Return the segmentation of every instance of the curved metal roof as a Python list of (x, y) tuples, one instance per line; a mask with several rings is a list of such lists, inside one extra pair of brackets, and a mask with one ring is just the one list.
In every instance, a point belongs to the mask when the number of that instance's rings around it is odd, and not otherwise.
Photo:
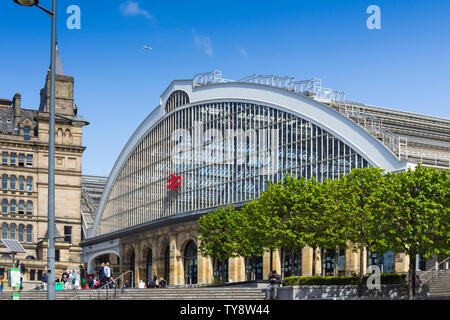
[(111, 190), (117, 177), (126, 161), (140, 141), (160, 120), (179, 109), (172, 110), (168, 115), (164, 113), (165, 102), (174, 91), (180, 90), (185, 91), (189, 96), (191, 103), (181, 108), (204, 103), (231, 101), (236, 101), (263, 104), (298, 116), (324, 129), (345, 143), (356, 151), (374, 166), (384, 168), (387, 172), (404, 170), (407, 164), (399, 160), (385, 145), (356, 123), (337, 111), (319, 102), (291, 91), (272, 86), (245, 82), (225, 82), (209, 84), (205, 86), (194, 86), (192, 80), (176, 80), (165, 90), (161, 97), (160, 104), (139, 126), (128, 141), (120, 154), (111, 171), (97, 211), (93, 227), (89, 233), (89, 237), (95, 237), (100, 220)]

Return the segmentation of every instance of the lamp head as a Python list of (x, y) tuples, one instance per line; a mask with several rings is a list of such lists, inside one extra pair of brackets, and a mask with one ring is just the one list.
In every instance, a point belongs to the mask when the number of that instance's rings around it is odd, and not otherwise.
[(23, 6), (29, 6), (27, 7), (33, 6), (39, 4), (39, 0), (12, 0), (16, 3)]

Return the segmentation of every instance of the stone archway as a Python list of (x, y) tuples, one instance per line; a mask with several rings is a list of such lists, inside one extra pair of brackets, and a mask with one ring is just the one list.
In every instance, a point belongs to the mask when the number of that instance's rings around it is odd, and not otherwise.
[(197, 244), (192, 240), (187, 243), (187, 244), (184, 250), (184, 256), (183, 254), (184, 262), (184, 278), (185, 284), (189, 285), (193, 284), (197, 284), (198, 280), (198, 251)]

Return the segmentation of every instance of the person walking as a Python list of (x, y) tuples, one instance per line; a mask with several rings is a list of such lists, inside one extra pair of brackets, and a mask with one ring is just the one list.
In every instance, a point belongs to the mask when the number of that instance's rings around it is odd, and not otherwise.
[(43, 289), (44, 290), (46, 291), (47, 290), (48, 280), (48, 276), (45, 270), (42, 272), (41, 281), (41, 285)]
[(0, 275), (0, 293), (2, 293), (5, 281), (4, 277), (2, 276), (4, 275)]
[[(105, 281), (103, 282), (108, 283), (110, 281), (111, 277), (111, 270), (109, 260), (105, 265), (103, 269), (104, 271), (104, 273)], [(110, 287), (110, 284), (108, 284), (108, 287)]]
[(100, 282), (101, 285), (103, 285), (105, 276), (104, 271), (105, 263), (101, 263), (100, 267), (99, 268), (99, 273), (98, 278)]
[[(277, 274), (276, 270), (273, 270), (271, 274), (269, 276), (269, 285), (266, 289), (266, 295), (265, 300), (271, 300), (271, 296), (273, 296), (273, 301), (279, 299), (277, 298), (278, 290), (281, 284), (281, 275)], [(273, 291), (273, 295), (272, 294)]]
[(19, 290), (22, 290), (23, 288), (22, 284), (23, 282), (23, 278), (26, 272), (26, 269), (24, 264), (19, 261), (21, 260), (17, 260), (16, 264), (16, 268), (20, 269), (20, 286)]

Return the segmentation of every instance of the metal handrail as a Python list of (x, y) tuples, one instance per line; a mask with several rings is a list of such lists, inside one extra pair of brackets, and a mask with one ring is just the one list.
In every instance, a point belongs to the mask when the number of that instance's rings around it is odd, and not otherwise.
[(448, 261), (450, 261), (450, 257), (448, 257), (430, 269), (426, 271), (422, 274), (421, 275), (421, 276), (424, 281), (429, 281), (426, 279), (424, 279), (424, 275), (426, 275), (428, 273), (432, 271), (438, 271), (439, 273), (439, 266), (444, 263)]
[[(109, 297), (109, 286), (110, 284), (115, 282), (124, 277), (126, 274), (131, 273), (131, 283), (133, 283), (134, 278), (134, 274), (132, 270), (130, 270), (122, 274), (118, 277), (112, 280), (108, 281), (108, 282), (97, 289), (95, 290), (98, 290), (98, 300), (100, 300), (100, 290), (105, 288), (106, 286), (106, 298), (108, 301)], [(117, 294), (117, 285), (115, 285), (114, 288), (114, 298)], [(121, 289), (121, 292), (125, 291), (124, 290), (123, 286)]]

